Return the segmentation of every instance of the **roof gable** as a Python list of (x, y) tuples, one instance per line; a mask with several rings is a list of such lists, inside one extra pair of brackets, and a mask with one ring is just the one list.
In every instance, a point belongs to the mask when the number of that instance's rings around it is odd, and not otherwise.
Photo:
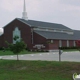
[(30, 25), (30, 26), (43, 28), (51, 28), (58, 29), (69, 30), (73, 30), (61, 24), (54, 23), (46, 22), (39, 21), (31, 20), (26, 20), (18, 18), (18, 20), (19, 20), (25, 23)]
[(17, 19), (18, 20), (23, 23), (27, 25), (29, 25), (29, 27), (34, 27), (45, 28), (58, 29), (67, 30), (71, 31), (73, 30), (61, 24), (52, 23), (39, 21), (31, 20), (25, 20), (20, 18), (16, 18), (13, 20), (5, 26), (3, 27), (5, 27), (12, 22)]
[(4, 28), (11, 23), (16, 20), (17, 20), (27, 25), (29, 25), (30, 28), (31, 26), (31, 25), (27, 23), (26, 23), (24, 19), (15, 18), (15, 19), (10, 22), (3, 27)]

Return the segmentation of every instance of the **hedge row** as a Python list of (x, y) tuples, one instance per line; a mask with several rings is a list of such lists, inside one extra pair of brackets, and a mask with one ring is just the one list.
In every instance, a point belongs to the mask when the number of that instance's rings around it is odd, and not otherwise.
[[(9, 48), (0, 47), (0, 50), (9, 50)], [(27, 48), (25, 49), (29, 51), (29, 49)]]
[[(76, 47), (60, 47), (58, 48), (63, 50), (64, 49), (79, 49)], [(8, 48), (0, 47), (0, 50), (10, 50)], [(30, 51), (27, 47), (26, 50)]]
[(0, 50), (4, 50), (4, 47), (0, 47)]
[(77, 47), (59, 47), (59, 49), (77, 49)]

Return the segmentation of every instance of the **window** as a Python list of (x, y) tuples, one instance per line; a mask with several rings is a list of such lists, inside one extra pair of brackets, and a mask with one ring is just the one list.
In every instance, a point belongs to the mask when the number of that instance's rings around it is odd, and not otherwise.
[[(17, 26), (13, 32), (13, 38), (16, 36), (17, 36), (20, 38), (16, 41), (20, 41), (21, 37), (20, 30), (18, 28)], [(13, 39), (13, 44), (15, 44), (17, 42)]]

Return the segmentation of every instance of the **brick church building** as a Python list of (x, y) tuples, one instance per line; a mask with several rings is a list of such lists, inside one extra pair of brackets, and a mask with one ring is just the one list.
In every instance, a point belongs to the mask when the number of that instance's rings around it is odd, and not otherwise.
[(31, 50), (42, 50), (47, 51), (57, 49), (60, 47), (74, 47), (76, 46), (75, 41), (79, 39), (80, 39), (80, 35), (79, 37), (80, 31), (76, 30), (73, 30), (61, 24), (52, 23), (39, 21), (32, 20), (28, 20), (26, 10), (25, 4), (25, 0), (24, 1), (24, 6), (23, 17), (21, 18), (16, 18), (9, 23), (5, 26), (3, 27), (4, 31), (4, 32), (0, 37), (0, 47), (7, 47), (7, 46), (5, 42), (5, 41), (9, 41), (7, 42), (15, 44), (15, 41), (13, 40), (14, 36), (17, 36), (15, 35), (19, 36), (19, 39), (22, 39), (25, 43), (26, 44), (28, 49)]

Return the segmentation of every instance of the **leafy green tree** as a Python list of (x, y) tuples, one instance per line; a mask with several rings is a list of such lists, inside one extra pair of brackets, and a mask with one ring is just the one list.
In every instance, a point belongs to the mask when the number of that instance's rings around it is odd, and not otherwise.
[(10, 51), (11, 51), (15, 54), (17, 55), (17, 60), (19, 60), (18, 54), (25, 49), (26, 49), (26, 44), (25, 46), (24, 40), (23, 42), (21, 38), (20, 41), (18, 36), (16, 36), (13, 38), (15, 42), (15, 44), (10, 43), (6, 42), (8, 44)]

